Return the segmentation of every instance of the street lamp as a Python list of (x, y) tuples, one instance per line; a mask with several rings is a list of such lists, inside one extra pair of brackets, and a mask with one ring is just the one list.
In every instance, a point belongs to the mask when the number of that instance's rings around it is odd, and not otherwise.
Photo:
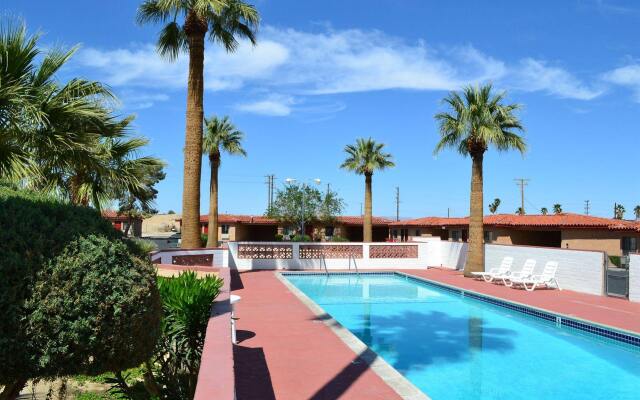
[[(306, 193), (304, 189), (307, 184), (303, 182), (302, 187), (301, 212), (300, 225), (302, 238), (305, 234), (305, 219), (306, 197)], [(306, 179), (305, 181), (313, 182), (317, 185), (321, 184), (321, 179), (317, 178), (312, 179)], [(286, 183), (291, 184), (298, 180), (295, 178), (286, 178), (285, 181)]]

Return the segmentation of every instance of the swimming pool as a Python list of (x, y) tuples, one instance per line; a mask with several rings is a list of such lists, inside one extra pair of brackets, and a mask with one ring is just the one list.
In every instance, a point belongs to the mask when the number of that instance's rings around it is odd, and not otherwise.
[(282, 275), (390, 364), (416, 386), (434, 400), (447, 399), (639, 399), (640, 387), (640, 347), (608, 339), (551, 321), (490, 303), (432, 284), (398, 274), (292, 274)]

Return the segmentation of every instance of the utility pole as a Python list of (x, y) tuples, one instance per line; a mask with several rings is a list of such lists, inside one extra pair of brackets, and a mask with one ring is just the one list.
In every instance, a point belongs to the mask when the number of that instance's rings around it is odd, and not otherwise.
[(363, 204), (361, 201), (360, 206), (360, 216), (363, 216)]
[(519, 187), (520, 185), (521, 197), (521, 210), (523, 216), (525, 213), (524, 196), (524, 192), (525, 186), (527, 186), (530, 179), (522, 178), (516, 178), (518, 179), (514, 179), (514, 180)]
[(447, 218), (450, 218), (450, 208), (447, 208)]
[(267, 185), (268, 191), (267, 207), (267, 211), (270, 211), (273, 205), (274, 195), (274, 186), (275, 176), (274, 174), (270, 174), (265, 176), (266, 180), (265, 184)]
[(590, 207), (590, 200), (585, 200), (585, 214), (588, 215), (589, 215)]
[(396, 187), (396, 221), (399, 221), (400, 219), (400, 194), (399, 187)]

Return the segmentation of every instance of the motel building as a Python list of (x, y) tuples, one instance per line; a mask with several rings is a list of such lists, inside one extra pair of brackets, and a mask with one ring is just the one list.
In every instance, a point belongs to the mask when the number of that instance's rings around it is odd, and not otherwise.
[[(296, 227), (284, 225), (276, 220), (264, 216), (248, 215), (219, 214), (218, 232), (220, 240), (224, 243), (231, 241), (259, 241), (263, 242), (276, 241), (279, 236), (287, 237), (294, 234)], [(363, 238), (363, 216), (338, 216), (332, 224), (313, 223), (305, 225), (305, 234), (309, 235), (315, 241), (332, 241), (339, 237), (351, 242), (361, 242)], [(388, 240), (389, 225), (393, 220), (381, 217), (373, 217), (373, 242), (383, 242)], [(208, 215), (201, 215), (200, 220), (201, 232), (208, 235)], [(177, 222), (181, 225), (181, 218)]]
[[(638, 251), (640, 244), (640, 221), (618, 220), (570, 213), (535, 215), (498, 214), (484, 216), (484, 243), (511, 245), (519, 245), (586, 250), (604, 251), (610, 256), (621, 256)], [(394, 241), (411, 241), (415, 238), (438, 238), (445, 241), (466, 242), (468, 237), (469, 218), (424, 217), (416, 219), (398, 221), (390, 223), (390, 235)]]
[(142, 237), (142, 223), (143, 219), (139, 217), (135, 217), (131, 222), (128, 216), (120, 214), (114, 210), (102, 210), (102, 216), (111, 223), (114, 228), (119, 231), (124, 233), (129, 223), (133, 224), (129, 229), (128, 236), (138, 237)]

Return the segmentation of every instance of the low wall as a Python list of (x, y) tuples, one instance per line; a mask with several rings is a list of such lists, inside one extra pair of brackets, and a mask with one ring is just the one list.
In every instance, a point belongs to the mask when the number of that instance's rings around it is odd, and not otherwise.
[(235, 384), (233, 350), (231, 331), (230, 277), (230, 268), (220, 268), (218, 272), (224, 283), (220, 293), (212, 305), (210, 317), (208, 322), (194, 400), (208, 400), (212, 399), (229, 400), (235, 400)]
[(629, 300), (637, 302), (640, 302), (640, 254), (634, 254), (630, 255), (629, 278)]
[(600, 295), (605, 295), (605, 276), (604, 261), (605, 253), (601, 252), (524, 246), (502, 245), (485, 245), (485, 269), (498, 267), (504, 256), (510, 256), (514, 258), (513, 270), (517, 271), (522, 267), (526, 259), (531, 258), (536, 260), (536, 268), (534, 273), (540, 273), (548, 261), (558, 261), (557, 280), (562, 288), (579, 292)]
[(384, 269), (393, 268), (412, 269), (425, 268), (429, 266), (427, 243), (322, 243), (290, 242), (229, 242), (229, 266), (241, 270), (280, 269), (323, 269), (322, 256), (328, 269), (349, 269), (350, 257), (353, 269), (353, 258), (359, 269)]
[(150, 254), (151, 261), (156, 264), (179, 265), (193, 266), (198, 265), (205, 265), (219, 267), (229, 267), (229, 262), (228, 249), (222, 248), (203, 248), (199, 249), (190, 249), (186, 250), (178, 249), (168, 249), (155, 251)]

